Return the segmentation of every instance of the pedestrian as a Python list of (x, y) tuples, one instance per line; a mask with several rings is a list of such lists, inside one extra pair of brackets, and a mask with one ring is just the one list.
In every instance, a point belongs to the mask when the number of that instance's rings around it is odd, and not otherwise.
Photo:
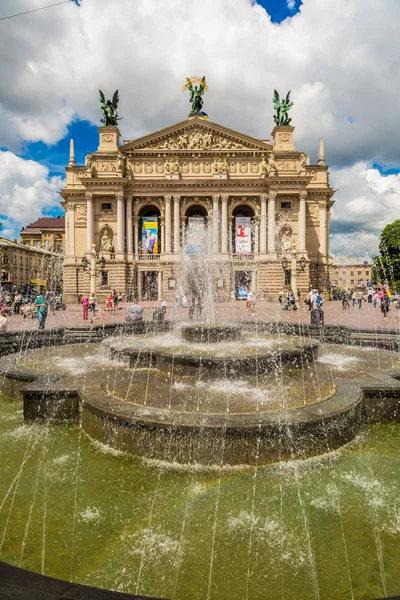
[(97, 309), (96, 303), (96, 299), (94, 295), (92, 293), (89, 298), (89, 309), (91, 313), (90, 323), (91, 322), (92, 324), (96, 317), (96, 307)]
[(384, 291), (383, 294), (381, 302), (381, 311), (383, 314), (383, 318), (386, 319), (387, 317), (387, 313), (389, 312), (390, 308), (390, 299), (386, 291)]
[(21, 296), (18, 291), (14, 298), (14, 308), (15, 314), (20, 314), (20, 312), (22, 301), (22, 296)]
[(362, 290), (358, 290), (355, 295), (356, 296), (356, 300), (358, 305), (358, 308), (361, 309), (362, 304), (364, 297)]
[(346, 291), (345, 290), (342, 296), (342, 305), (343, 309), (345, 309), (349, 308), (349, 300), (348, 295)]
[(279, 299), (278, 297), (279, 303), (282, 307), (284, 295), (284, 291), (282, 289), (279, 294)]
[(0, 333), (3, 333), (7, 331), (7, 327), (8, 321), (6, 312), (2, 310), (0, 313)]
[(119, 295), (115, 289), (114, 289), (112, 294), (113, 306), (113, 314), (117, 314), (118, 308), (119, 299)]
[(84, 294), (81, 301), (83, 309), (83, 320), (88, 320), (89, 306), (89, 299), (87, 295), (85, 294)]
[(167, 307), (167, 303), (165, 299), (166, 298), (163, 298), (161, 304), (161, 309), (163, 313), (164, 317), (166, 312)]
[(230, 294), (230, 300), (233, 301), (235, 300), (235, 292), (234, 288), (232, 288)]
[(367, 293), (368, 303), (372, 303), (374, 292), (372, 288), (369, 288)]
[(46, 318), (47, 320), (49, 302), (47, 298), (43, 295), (39, 293), (36, 298), (34, 304), (35, 308), (37, 309), (37, 313), (40, 331), (45, 329)]
[(113, 308), (113, 296), (111, 292), (108, 295), (106, 303), (106, 312), (107, 312), (111, 313)]
[(352, 303), (352, 307), (354, 307), (356, 302), (356, 295), (355, 291), (352, 291), (351, 298)]
[(301, 293), (299, 289), (297, 291), (297, 303), (300, 304), (301, 300)]
[(374, 290), (373, 297), (373, 307), (376, 308), (379, 298), (378, 290)]

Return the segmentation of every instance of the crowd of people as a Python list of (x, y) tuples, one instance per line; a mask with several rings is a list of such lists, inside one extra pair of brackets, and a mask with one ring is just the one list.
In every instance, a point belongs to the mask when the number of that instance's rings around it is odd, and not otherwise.
[(44, 329), (47, 317), (49, 312), (55, 315), (55, 311), (61, 309), (65, 310), (66, 306), (63, 301), (61, 293), (56, 294), (51, 292), (37, 291), (33, 289), (25, 290), (23, 294), (19, 290), (5, 289), (0, 292), (0, 331), (7, 331), (8, 320), (11, 316), (16, 315), (22, 316), (22, 318), (38, 318), (38, 329)]
[(399, 296), (395, 296), (389, 288), (382, 288), (378, 287), (374, 289), (370, 287), (365, 293), (362, 289), (356, 290), (344, 290), (341, 294), (341, 300), (344, 311), (345, 310), (351, 307), (357, 306), (360, 311), (364, 301), (365, 302), (372, 304), (374, 308), (380, 308), (384, 318), (386, 319), (390, 310), (392, 301), (396, 301), (396, 308), (400, 308), (400, 300)]

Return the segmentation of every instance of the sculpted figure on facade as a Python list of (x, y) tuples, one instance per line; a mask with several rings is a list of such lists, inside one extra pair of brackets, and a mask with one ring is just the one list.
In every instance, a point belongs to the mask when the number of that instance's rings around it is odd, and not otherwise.
[(110, 230), (104, 228), (100, 243), (100, 251), (108, 252), (112, 252), (113, 250), (113, 245), (112, 234)]
[(263, 155), (261, 166), (262, 173), (264, 173), (266, 177), (275, 176), (277, 172), (277, 171), (275, 163), (275, 156), (272, 152), (268, 154), (268, 158), (269, 159), (265, 160), (265, 156)]
[(117, 172), (122, 174), (124, 177), (125, 173), (125, 167), (126, 157), (121, 153), (119, 153), (117, 159)]
[(213, 165), (214, 171), (214, 173), (219, 174), (223, 174), (227, 172), (228, 167), (226, 158), (225, 158), (220, 157), (215, 160)]
[(86, 169), (85, 176), (86, 177), (91, 177), (95, 176), (95, 168), (93, 155), (88, 152), (85, 158)]
[(288, 227), (286, 226), (281, 229), (280, 234), (280, 239), (281, 251), (283, 252), (287, 252), (291, 250), (292, 246), (292, 230)]
[(132, 164), (128, 159), (126, 162), (125, 172), (125, 176), (130, 180), (132, 179), (133, 175), (133, 169)]
[(307, 158), (306, 154), (303, 151), (300, 155), (299, 160), (299, 171), (300, 173), (304, 173), (306, 172)]

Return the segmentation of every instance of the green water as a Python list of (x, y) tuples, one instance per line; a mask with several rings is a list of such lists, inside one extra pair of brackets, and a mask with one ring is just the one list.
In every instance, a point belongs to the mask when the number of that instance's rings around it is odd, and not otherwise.
[(90, 441), (78, 426), (23, 425), (21, 402), (0, 397), (0, 555), (3, 560), (48, 575), (105, 588), (183, 600), (214, 600), (335, 599), (369, 599), (400, 594), (400, 424), (368, 427), (357, 440), (339, 452), (309, 460), (223, 473), (168, 468), (164, 465), (145, 465), (130, 457), (113, 453)]

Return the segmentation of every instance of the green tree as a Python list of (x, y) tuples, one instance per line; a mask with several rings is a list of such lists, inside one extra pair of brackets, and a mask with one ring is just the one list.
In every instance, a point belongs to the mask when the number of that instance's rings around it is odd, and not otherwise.
[(373, 263), (373, 279), (383, 283), (387, 281), (394, 289), (400, 290), (400, 218), (394, 222), (386, 226), (381, 233), (379, 247), (380, 255), (374, 258)]

